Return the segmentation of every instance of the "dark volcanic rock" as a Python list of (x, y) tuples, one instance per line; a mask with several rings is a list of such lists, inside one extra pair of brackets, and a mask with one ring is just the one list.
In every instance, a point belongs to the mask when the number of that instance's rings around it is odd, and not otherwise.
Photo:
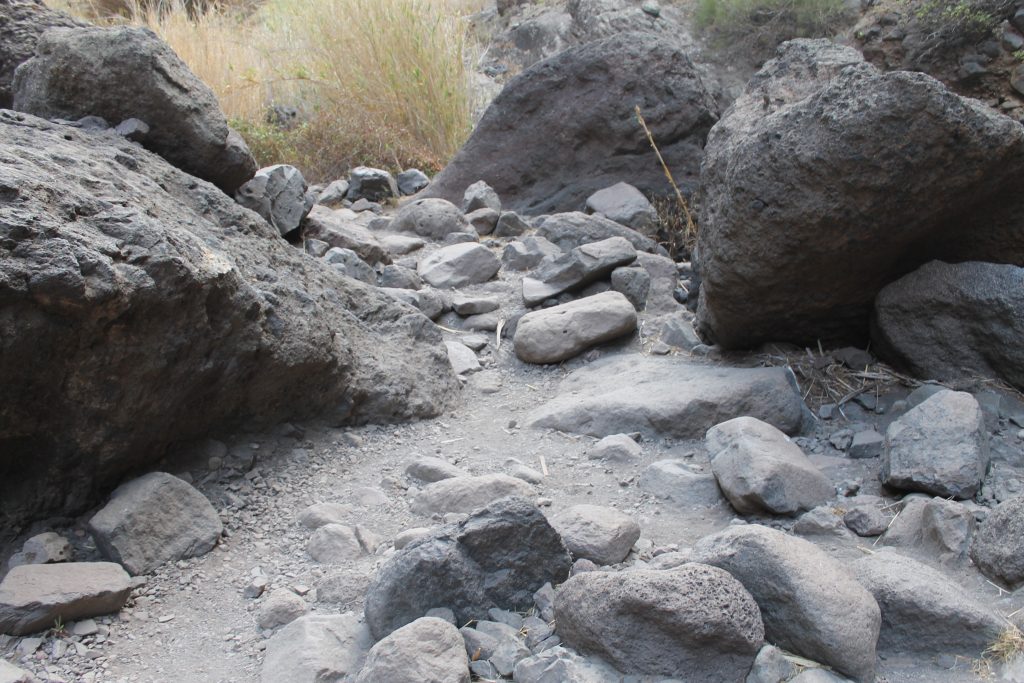
[(496, 607), (512, 610), (524, 609), (533, 604), (533, 593), (547, 583), (560, 583), (568, 577), (571, 559), (560, 537), (534, 505), (520, 498), (505, 498), (475, 512), (464, 522), (443, 527), (425, 538), (414, 542), (397, 553), (375, 576), (365, 599), (365, 616), (372, 633), (378, 639), (423, 616), (431, 609), (441, 607), (451, 608), (459, 623), (485, 617), (489, 608)]
[(439, 334), (423, 316), (368, 287), (339, 276), (325, 263), (289, 246), (270, 225), (213, 187), (175, 169), (160, 158), (112, 133), (88, 133), (7, 111), (0, 116), (0, 533), (16, 533), (18, 524), (39, 512), (82, 509), (117, 484), (127, 471), (159, 460), (172, 442), (190, 439), (244, 420), (269, 421), (329, 412), (334, 420), (382, 422), (438, 414), (456, 386)]
[(40, 0), (0, 0), (0, 108), (11, 108), (13, 99), (13, 95), (11, 86), (16, 68), (33, 56), (39, 37), (50, 27), (79, 27), (84, 25), (62, 12), (51, 10)]
[(727, 347), (749, 347), (764, 341), (808, 342), (866, 339), (872, 302), (884, 286), (932, 259), (1024, 264), (1024, 231), (1021, 216), (1024, 205), (1024, 126), (977, 101), (958, 96), (927, 75), (907, 72), (883, 73), (864, 63), (859, 52), (824, 41), (796, 40), (781, 46), (778, 58), (766, 64), (709, 136), (701, 177), (702, 193), (698, 265), (702, 278), (697, 329), (704, 338)]
[(143, 145), (187, 172), (212, 183), (231, 195), (256, 172), (256, 162), (241, 137), (229, 128), (213, 92), (189, 70), (173, 51), (150, 30), (138, 28), (52, 28), (40, 38), (35, 56), (18, 69), (13, 82), (13, 109), (46, 118), (78, 119), (90, 115), (102, 117), (113, 124), (134, 117), (150, 126)]
[(677, 182), (693, 188), (706, 136), (717, 117), (714, 103), (686, 53), (670, 40), (643, 33), (626, 33), (568, 50), (526, 70), (510, 82), (489, 107), (467, 143), (424, 192), (459, 204), (468, 185), (484, 179), (504, 200), (506, 209), (532, 214), (582, 209), (588, 195), (625, 180), (649, 195), (669, 194), (670, 187), (635, 117), (634, 106), (638, 104)]
[(1011, 265), (975, 262), (952, 264), (933, 261), (882, 289), (875, 301), (872, 334), (875, 351), (891, 362), (925, 379), (954, 380), (981, 376), (1001, 378), (1024, 390), (1024, 347), (1020, 343), (1024, 336), (1024, 268)]

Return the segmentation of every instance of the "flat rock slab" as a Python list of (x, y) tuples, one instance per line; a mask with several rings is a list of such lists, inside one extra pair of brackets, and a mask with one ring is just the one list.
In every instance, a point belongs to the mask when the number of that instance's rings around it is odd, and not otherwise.
[(522, 317), (517, 325), (514, 340), (516, 354), (522, 361), (541, 364), (561, 362), (577, 355), (594, 345), (613, 340), (633, 332), (637, 324), (636, 310), (625, 296), (617, 292), (605, 292), (554, 307), (531, 312)]
[(70, 563), (39, 565), (22, 565), (11, 570), (0, 584), (0, 632), (18, 636), (31, 633), (51, 627), (57, 619), (65, 622), (117, 612), (125, 603), (130, 593), (130, 577), (118, 564), (102, 562), (98, 563)]
[(418, 273), (428, 284), (439, 289), (456, 288), (488, 281), (497, 273), (501, 266), (499, 258), (486, 247), (476, 242), (464, 242), (440, 248), (418, 263)]
[(600, 241), (582, 245), (540, 267), (529, 277), (523, 279), (522, 286), (523, 299), (527, 306), (534, 306), (548, 299), (553, 298), (564, 292), (579, 288), (605, 277), (618, 267), (630, 264), (637, 259), (637, 250), (622, 236), (614, 236)]
[(262, 671), (262, 683), (322, 683), (326, 681), (343, 681), (346, 676), (356, 674), (362, 666), (366, 653), (372, 646), (374, 641), (368, 629), (353, 612), (339, 615), (311, 615), (298, 618), (289, 624), (268, 641)]
[(216, 511), (205, 496), (184, 481), (167, 473), (153, 472), (123, 485), (114, 491), (110, 502), (90, 519), (89, 526), (99, 548), (107, 558), (119, 563), (133, 575), (144, 574), (167, 562), (206, 554), (215, 546), (223, 530), (223, 525)]
[(477, 476), (464, 476), (444, 479), (428, 485), (417, 496), (410, 507), (414, 513), (425, 515), (450, 512), (467, 513), (506, 496), (534, 497), (535, 491), (529, 484), (517, 478), (504, 474), (492, 474)]
[(790, 371), (783, 368), (732, 368), (709, 366), (669, 357), (653, 357), (630, 354), (603, 359), (571, 373), (562, 383), (559, 396), (532, 412), (525, 421), (528, 426), (601, 437), (613, 434), (639, 432), (649, 438), (698, 438), (715, 424), (744, 415), (756, 417), (789, 434), (795, 433), (801, 425), (803, 404)]

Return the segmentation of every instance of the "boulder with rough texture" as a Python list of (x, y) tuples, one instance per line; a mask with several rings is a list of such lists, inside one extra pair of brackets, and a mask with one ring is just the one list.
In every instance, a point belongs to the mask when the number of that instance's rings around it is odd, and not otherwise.
[(588, 213), (599, 214), (611, 220), (646, 234), (654, 229), (658, 219), (657, 213), (647, 198), (635, 187), (625, 182), (620, 182), (609, 187), (601, 189), (586, 199), (586, 208)]
[(551, 524), (561, 536), (566, 546), (575, 559), (583, 558), (590, 560), (599, 565), (607, 565), (616, 564), (624, 560), (640, 536), (641, 528), (634, 518), (614, 508), (584, 504), (570, 507), (551, 518)]
[(425, 514), (454, 512), (467, 513), (508, 496), (519, 496), (528, 498), (536, 494), (531, 486), (520, 479), (503, 474), (489, 474), (478, 476), (463, 476), (441, 479), (423, 488), (411, 505), (412, 511), (418, 514)]
[(125, 603), (131, 591), (130, 577), (119, 565), (111, 563), (61, 563), (41, 565), (23, 565), (12, 569), (0, 583), (0, 633), (24, 635), (51, 627), (58, 620), (65, 622), (117, 612)]
[(55, 27), (81, 27), (85, 25), (63, 12), (50, 9), (40, 0), (0, 0), (0, 108), (8, 109), (12, 107), (13, 97), (12, 84), (14, 73), (18, 66), (33, 56), (39, 38), (47, 29)]
[(522, 281), (522, 290), (524, 302), (528, 306), (534, 306), (546, 300), (556, 297), (564, 292), (581, 288), (586, 285), (606, 277), (617, 268), (631, 263), (636, 260), (637, 253), (633, 246), (624, 238), (615, 236), (598, 242), (582, 245), (548, 263), (544, 264)]
[(494, 253), (486, 247), (476, 242), (464, 242), (440, 248), (419, 262), (417, 272), (425, 282), (439, 289), (456, 288), (488, 281), (500, 270), (500, 261)]
[(958, 502), (917, 495), (905, 497), (897, 514), (877, 543), (883, 546), (894, 546), (904, 553), (913, 555), (918, 559), (928, 563), (956, 567), (966, 562), (974, 539), (977, 523), (970, 509)]
[(698, 438), (715, 424), (743, 415), (756, 417), (787, 433), (795, 433), (801, 425), (803, 404), (790, 372), (783, 368), (731, 368), (702, 365), (676, 358), (628, 355), (603, 359), (572, 372), (561, 384), (558, 396), (528, 414), (527, 425), (601, 437), (612, 434), (640, 432), (646, 437)]
[(1019, 388), (1024, 388), (1024, 353), (1019, 342), (1024, 336), (1024, 268), (1012, 265), (974, 262), (950, 264), (934, 260), (882, 289), (875, 300), (872, 330), (875, 351), (894, 364), (926, 379), (952, 380), (982, 377), (1001, 378)]
[(381, 202), (387, 199), (398, 196), (399, 192), (397, 183), (392, 175), (385, 170), (360, 166), (350, 171), (349, 184), (346, 194), (347, 199), (354, 202), (363, 199), (373, 202)]
[(242, 185), (235, 193), (235, 197), (239, 204), (258, 213), (284, 236), (297, 229), (312, 207), (312, 203), (307, 201), (307, 184), (300, 170), (292, 166), (282, 163), (257, 170), (253, 178)]
[(340, 682), (350, 675), (356, 675), (360, 670), (367, 652), (375, 642), (365, 624), (353, 612), (337, 615), (310, 615), (301, 617), (293, 621), (268, 640), (261, 675), (262, 683), (311, 683)]
[(844, 566), (809, 542), (760, 525), (740, 525), (703, 538), (694, 545), (691, 560), (724, 568), (744, 585), (760, 607), (767, 640), (798, 655), (826, 664), (857, 681), (867, 683), (875, 679), (876, 651), (881, 619), (878, 605), (870, 593), (860, 585)]
[(887, 429), (882, 461), (881, 479), (886, 485), (897, 489), (926, 492), (939, 496), (963, 499), (973, 497), (980, 488), (989, 464), (988, 438), (982, 411), (976, 399), (969, 393), (944, 390), (937, 393), (896, 420)]
[(302, 235), (304, 239), (317, 239), (326, 243), (332, 248), (350, 249), (371, 266), (379, 263), (390, 264), (392, 260), (388, 250), (377, 237), (363, 225), (356, 221), (354, 212), (347, 210), (332, 210), (316, 204), (304, 219)]
[(873, 301), (883, 287), (933, 258), (1024, 264), (1024, 237), (1019, 220), (1024, 202), (1019, 180), (1024, 172), (1024, 126), (976, 100), (959, 97), (927, 74), (899, 71), (884, 73), (865, 63), (859, 51), (823, 40), (795, 40), (782, 45), (776, 58), (765, 65), (709, 135), (701, 176), (702, 195), (697, 265), (702, 278), (698, 311), (698, 333), (726, 347), (749, 347), (765, 341), (865, 341)]
[(366, 620), (375, 637), (380, 638), (426, 614), (431, 608), (446, 607), (453, 611), (459, 624), (481, 618), (493, 607), (516, 611), (533, 605), (533, 594), (547, 583), (559, 584), (568, 577), (571, 559), (558, 534), (534, 505), (520, 498), (505, 498), (475, 512), (464, 522), (443, 527), (397, 552), (376, 574), (365, 599)]
[(541, 221), (536, 232), (537, 236), (544, 238), (566, 252), (586, 244), (600, 241), (613, 237), (621, 237), (629, 241), (638, 252), (656, 253), (659, 247), (654, 241), (634, 230), (601, 216), (587, 214), (580, 212), (568, 212), (548, 216)]
[(835, 494), (834, 486), (810, 461), (800, 448), (774, 427), (753, 417), (739, 417), (717, 425), (707, 432), (705, 442), (711, 461), (712, 470), (721, 489), (733, 507), (742, 514), (756, 514), (765, 513), (793, 515), (809, 510), (830, 500)]
[(698, 171), (704, 139), (716, 118), (716, 106), (685, 51), (671, 40), (644, 33), (628, 33), (573, 48), (525, 70), (507, 84), (487, 110), (468, 141), (425, 192), (457, 203), (468, 185), (482, 178), (504, 199), (508, 209), (527, 214), (577, 210), (593, 192), (625, 179), (650, 194), (667, 194), (671, 189), (635, 117), (634, 107), (638, 102), (667, 163), (681, 184), (692, 187)]
[(470, 683), (469, 661), (462, 636), (454, 625), (436, 617), (423, 617), (394, 631), (372, 647), (359, 674), (353, 683), (447, 683)]
[(757, 603), (738, 581), (721, 569), (700, 564), (686, 564), (670, 571), (642, 570), (615, 573), (589, 572), (575, 575), (557, 590), (555, 604), (555, 618), (557, 633), (564, 643), (580, 651), (600, 655), (625, 673), (675, 675), (697, 683), (712, 683), (741, 680), (747, 673), (764, 641), (765, 633)]
[(154, 472), (124, 484), (114, 491), (109, 502), (89, 520), (89, 528), (100, 550), (108, 559), (119, 563), (134, 575), (147, 573), (167, 562), (203, 555), (215, 546), (223, 530), (223, 525), (215, 509), (201, 493), (183, 480), (164, 472)]
[(438, 241), (442, 240), (451, 233), (466, 232), (471, 228), (466, 217), (453, 203), (440, 199), (421, 199), (405, 205), (396, 213), (389, 227), (391, 231), (413, 233), (422, 237)]
[(878, 644), (879, 652), (895, 654), (917, 653), (925, 655), (943, 654), (977, 658), (994, 642), (1007, 625), (999, 615), (970, 597), (963, 588), (941, 572), (890, 550), (883, 550), (853, 562), (852, 569), (858, 581), (874, 596), (881, 610), (881, 628)]
[(54, 28), (43, 34), (36, 47), (36, 55), (17, 70), (13, 83), (14, 109), (41, 117), (75, 119), (91, 115), (115, 122), (137, 117), (151, 128), (144, 139), (144, 145), (188, 173), (209, 181), (230, 195), (255, 174), (256, 162), (242, 138), (229, 127), (213, 92), (197, 78), (169, 47), (148, 29), (123, 27), (111, 28)]
[(1015, 589), (1024, 584), (1024, 496), (1018, 496), (1000, 504), (989, 514), (979, 528), (970, 550), (971, 557), (980, 570), (986, 575)]
[(368, 287), (339, 276), (326, 264), (285, 243), (270, 225), (220, 192), (112, 132), (88, 133), (14, 112), (0, 111), (0, 229), (4, 246), (0, 270), (0, 536), (16, 532), (23, 520), (53, 511), (77, 512), (95, 503), (130, 471), (161, 459), (174, 444), (246, 421), (267, 423), (329, 412), (331, 420), (385, 422), (440, 413), (457, 387), (438, 332), (423, 316)]
[(515, 352), (518, 358), (526, 362), (542, 364), (560, 362), (573, 357), (593, 346), (622, 337), (635, 331), (637, 323), (637, 311), (625, 296), (617, 292), (605, 292), (550, 308), (534, 311), (522, 316), (517, 325), (514, 338)]

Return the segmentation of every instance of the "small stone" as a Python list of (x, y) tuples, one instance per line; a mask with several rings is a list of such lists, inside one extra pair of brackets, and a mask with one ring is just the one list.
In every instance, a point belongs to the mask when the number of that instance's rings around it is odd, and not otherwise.
[(848, 452), (848, 456), (856, 459), (877, 457), (881, 456), (885, 442), (885, 437), (873, 429), (856, 432), (854, 435)]
[(443, 480), (468, 475), (464, 470), (440, 458), (427, 456), (418, 458), (407, 466), (405, 472), (411, 477), (426, 483), (431, 483)]
[(397, 175), (396, 180), (400, 194), (407, 196), (415, 194), (429, 185), (430, 180), (428, 176), (418, 169), (407, 169)]
[(641, 457), (641, 447), (629, 436), (625, 434), (615, 434), (603, 438), (588, 450), (588, 459), (609, 461), (623, 463), (633, 463)]
[(559, 533), (573, 557), (588, 559), (600, 565), (616, 564), (623, 561), (639, 538), (641, 533), (640, 525), (630, 516), (613, 508), (591, 505), (576, 505), (560, 513), (552, 518), (551, 523)]
[(99, 630), (99, 629), (94, 619), (84, 619), (74, 623), (71, 629), (71, 634), (78, 636), (88, 636), (96, 634)]
[(873, 505), (865, 505), (852, 508), (844, 514), (843, 520), (847, 527), (859, 536), (866, 537), (878, 536), (886, 531), (891, 518)]
[(459, 342), (446, 341), (445, 344), (449, 361), (453, 371), (457, 375), (463, 375), (478, 371), (482, 368), (474, 351)]
[(354, 560), (366, 555), (372, 555), (382, 540), (375, 534), (360, 526), (350, 526), (338, 524), (328, 524), (315, 531), (306, 548), (310, 556), (318, 562), (330, 564), (338, 564)]

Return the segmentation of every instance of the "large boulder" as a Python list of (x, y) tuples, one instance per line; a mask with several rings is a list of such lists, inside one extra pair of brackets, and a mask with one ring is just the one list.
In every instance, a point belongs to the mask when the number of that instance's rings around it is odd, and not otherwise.
[(1024, 496), (1018, 496), (1000, 504), (989, 514), (981, 525), (970, 548), (971, 557), (980, 570), (986, 575), (1014, 589), (1024, 585)]
[(505, 208), (529, 214), (579, 210), (593, 192), (625, 180), (647, 194), (668, 194), (671, 188), (636, 118), (634, 107), (638, 103), (665, 159), (680, 184), (693, 188), (698, 171), (705, 137), (716, 119), (716, 107), (687, 54), (674, 41), (643, 33), (626, 33), (571, 49), (527, 69), (509, 82), (489, 107), (466, 144), (423, 193), (458, 203), (469, 185), (483, 178), (504, 200)]
[(335, 273), (328, 265), (286, 244), (272, 227), (212, 186), (173, 168), (162, 159), (112, 133), (87, 133), (13, 112), (0, 112), (0, 359), (0, 407), (0, 536), (17, 533), (19, 525), (33, 514), (84, 509), (128, 473), (164, 457), (171, 443), (192, 439), (245, 420), (265, 422), (329, 413), (332, 420), (385, 422), (440, 413), (456, 387), (439, 333), (419, 312)]
[(603, 359), (573, 372), (562, 382), (557, 396), (526, 416), (529, 426), (602, 437), (614, 434), (640, 432), (646, 437), (699, 438), (715, 424), (744, 415), (756, 417), (791, 435), (800, 429), (804, 406), (790, 371), (783, 368), (732, 368), (703, 365), (677, 358), (629, 355)]
[(450, 608), (459, 624), (484, 617), (491, 607), (519, 611), (533, 605), (533, 594), (546, 583), (559, 584), (568, 577), (571, 559), (560, 537), (534, 505), (518, 498), (505, 498), (475, 512), (465, 521), (443, 527), (397, 552), (376, 574), (365, 598), (366, 622), (377, 639), (425, 615), (432, 608)]
[(398, 629), (377, 643), (367, 654), (365, 664), (353, 683), (425, 683), (470, 683), (469, 661), (462, 635), (453, 624), (435, 617), (423, 617)]
[(13, 109), (42, 117), (76, 119), (90, 115), (101, 117), (114, 124), (130, 118), (140, 119), (150, 126), (142, 144), (186, 172), (211, 182), (231, 195), (256, 172), (256, 162), (241, 137), (229, 128), (212, 90), (196, 77), (169, 47), (149, 29), (123, 27), (113, 28), (54, 28), (43, 34), (36, 47), (36, 54), (15, 72)]
[(881, 620), (878, 604), (843, 565), (809, 542), (760, 525), (740, 525), (701, 539), (694, 547), (691, 557), (693, 561), (717, 566), (729, 572), (751, 593), (760, 608), (767, 640), (798, 655), (826, 664), (857, 681), (866, 682), (874, 681), (877, 643)]
[(708, 431), (705, 441), (711, 461), (712, 470), (721, 489), (733, 507), (742, 514), (784, 514), (793, 515), (810, 510), (830, 500), (835, 494), (834, 486), (810, 461), (800, 448), (775, 427), (755, 418), (743, 416), (717, 425)]
[(558, 589), (555, 602), (556, 631), (564, 643), (579, 650), (601, 656), (625, 673), (675, 675), (696, 683), (739, 681), (745, 677), (764, 641), (764, 629), (757, 603), (737, 580), (721, 569), (700, 564), (686, 564), (670, 571), (642, 570), (609, 573), (587, 572), (575, 575)]
[(223, 525), (215, 509), (203, 495), (183, 480), (163, 472), (153, 472), (123, 485), (114, 491), (109, 502), (89, 520), (89, 529), (105, 557), (120, 564), (133, 574), (144, 574), (167, 562), (203, 555), (215, 547), (222, 533)]
[(85, 25), (62, 12), (50, 9), (40, 0), (0, 0), (0, 108), (11, 108), (13, 100), (12, 84), (14, 73), (18, 66), (33, 56), (39, 38), (47, 29), (55, 27), (80, 27)]
[(946, 380), (986, 377), (1002, 379), (1024, 390), (1024, 349), (1019, 342), (1024, 336), (1024, 269), (1013, 265), (975, 262), (952, 264), (933, 261), (882, 289), (875, 300), (872, 330), (873, 350), (894, 364), (924, 378)]
[(625, 296), (617, 292), (605, 292), (549, 308), (533, 311), (522, 316), (516, 328), (514, 346), (517, 357), (525, 362), (541, 364), (560, 362), (576, 356), (592, 346), (616, 339), (634, 333), (637, 323), (637, 314), (634, 307)]
[(977, 658), (995, 641), (1006, 626), (1001, 616), (968, 595), (963, 588), (942, 572), (890, 550), (883, 550), (853, 562), (852, 569), (858, 581), (874, 596), (881, 610), (881, 628), (878, 646), (879, 651), (892, 654), (920, 653), (926, 655), (958, 655), (968, 658)]
[(970, 393), (941, 390), (890, 424), (886, 432), (880, 475), (882, 482), (892, 488), (930, 493), (938, 496), (965, 499), (972, 498), (980, 488), (989, 464), (989, 445), (983, 412), (978, 402)]
[(864, 62), (859, 52), (824, 41), (796, 40), (781, 46), (777, 58), (767, 63), (709, 135), (701, 177), (702, 195), (697, 263), (702, 277), (698, 314), (700, 335), (728, 347), (746, 347), (773, 340), (807, 342), (866, 339), (872, 301), (884, 286), (933, 258), (1024, 264), (1024, 235), (1020, 217), (1024, 202), (1020, 179), (1024, 173), (1024, 126), (977, 101), (959, 97), (924, 73), (880, 72)]

